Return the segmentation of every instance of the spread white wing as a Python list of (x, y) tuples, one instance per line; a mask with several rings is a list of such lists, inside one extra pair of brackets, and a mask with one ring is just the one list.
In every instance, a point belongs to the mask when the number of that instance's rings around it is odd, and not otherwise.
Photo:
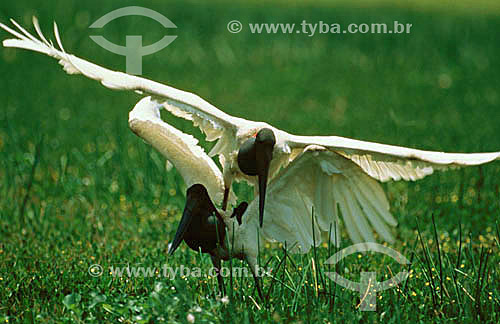
[[(328, 239), (328, 232), (332, 243), (339, 243), (339, 210), (342, 217), (343, 224), (350, 238), (355, 243), (374, 242), (373, 228), (384, 241), (394, 242), (389, 226), (396, 226), (397, 222), (390, 213), (389, 204), (382, 188), (377, 181), (400, 180), (416, 180), (430, 174), (436, 169), (442, 170), (448, 168), (477, 165), (489, 162), (500, 158), (500, 152), (470, 154), (433, 152), (355, 140), (336, 136), (324, 137), (309, 137), (286, 134), (287, 138), (285, 142), (290, 149), (292, 162), (277, 174), (269, 184), (265, 209), (264, 225), (262, 229), (263, 238), (273, 241), (286, 242), (289, 247), (296, 245), (294, 250), (306, 253), (314, 243), (318, 244)], [(249, 226), (257, 226), (258, 204), (254, 201), (249, 205), (247, 213)]]
[(43, 35), (39, 26), (37, 19), (33, 16), (33, 23), (39, 39), (30, 34), (26, 30), (13, 20), (10, 21), (17, 27), (18, 31), (12, 29), (5, 25), (0, 23), (0, 27), (18, 38), (3, 40), (3, 46), (25, 49), (42, 53), (58, 59), (64, 70), (69, 74), (81, 74), (87, 77), (98, 81), (108, 88), (119, 90), (129, 90), (153, 96), (155, 100), (160, 103), (175, 116), (190, 120), (205, 133), (208, 141), (220, 139), (212, 152), (217, 153), (223, 151), (237, 150), (236, 135), (239, 126), (246, 127), (254, 124), (254, 122), (228, 115), (193, 93), (182, 91), (166, 85), (143, 78), (107, 69), (65, 52), (61, 42), (56, 24), (54, 22), (54, 32), (59, 49), (55, 48)]
[[(386, 241), (394, 242), (389, 226), (394, 226), (398, 223), (391, 215), (389, 211), (389, 204), (379, 183), (370, 177), (357, 165), (348, 159), (323, 147), (313, 145), (308, 147), (301, 153), (270, 182), (268, 189), (268, 197), (266, 201), (264, 223), (261, 231), (263, 238), (272, 241), (286, 242), (287, 246), (297, 252), (306, 253), (315, 242), (317, 246), (322, 242), (327, 241), (329, 232), (332, 244), (338, 244), (340, 240), (339, 231), (341, 225), (338, 221), (340, 211), (345, 228), (353, 243), (370, 242), (375, 241), (372, 228)], [(247, 212), (246, 226), (257, 226), (258, 216), (258, 201), (254, 200), (249, 206)]]
[(174, 166), (183, 178), (188, 187), (199, 182), (204, 185), (214, 202), (220, 204), (223, 198), (224, 185), (222, 173), (214, 162), (204, 151), (198, 144), (198, 140), (190, 135), (184, 133), (164, 122), (160, 117), (160, 109), (162, 105), (154, 100), (149, 96), (140, 100), (129, 114), (129, 125), (133, 132), (150, 144), (169, 160)]
[(357, 140), (335, 136), (298, 136), (290, 135), (287, 144), (293, 149), (306, 147), (310, 145), (320, 145), (349, 159), (355, 163), (369, 175), (374, 178), (383, 182), (391, 180), (417, 180), (433, 173), (434, 170), (443, 170), (457, 167), (478, 165), (500, 159), (500, 152), (482, 153), (448, 153), (420, 150)]

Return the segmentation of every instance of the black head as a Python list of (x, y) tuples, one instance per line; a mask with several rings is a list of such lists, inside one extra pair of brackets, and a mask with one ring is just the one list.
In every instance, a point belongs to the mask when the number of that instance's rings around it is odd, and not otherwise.
[(187, 199), (191, 198), (195, 198), (197, 200), (201, 200), (204, 202), (208, 199), (210, 199), (209, 196), (207, 189), (201, 184), (195, 184), (193, 185), (187, 189), (186, 194)]
[(268, 145), (272, 147), (276, 144), (276, 139), (274, 134), (272, 130), (267, 128), (263, 128), (257, 133), (256, 138), (256, 142), (257, 142), (261, 144)]

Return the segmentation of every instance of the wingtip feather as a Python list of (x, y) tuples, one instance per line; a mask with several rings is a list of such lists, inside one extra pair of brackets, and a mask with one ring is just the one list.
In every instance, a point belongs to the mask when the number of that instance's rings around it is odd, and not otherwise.
[(32, 17), (32, 22), (35, 29), (38, 35), (43, 42), (48, 46), (52, 45), (51, 44), (44, 36), (42, 31), (37, 17), (35, 16)]

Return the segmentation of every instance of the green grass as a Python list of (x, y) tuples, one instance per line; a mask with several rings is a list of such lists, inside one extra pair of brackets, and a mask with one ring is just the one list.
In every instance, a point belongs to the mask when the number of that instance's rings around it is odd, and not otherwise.
[[(264, 289), (271, 299), (266, 304), (258, 300), (251, 277), (227, 280), (230, 302), (226, 304), (217, 295), (215, 279), (117, 278), (106, 273), (97, 279), (88, 274), (89, 265), (99, 264), (106, 268), (126, 265), (152, 267), (190, 265), (208, 269), (210, 258), (187, 249), (185, 245), (170, 259), (166, 254), (168, 242), (173, 238), (185, 200), (183, 182), (175, 170), (166, 172), (163, 158), (128, 130), (128, 112), (140, 97), (132, 93), (113, 92), (81, 76), (66, 76), (54, 60), (33, 53), (1, 48), (0, 53), (1, 70), (0, 149), (0, 322), (186, 322), (188, 314), (194, 315), (197, 322), (404, 322), (500, 322), (499, 187), (500, 163), (436, 174), (416, 183), (392, 182), (384, 185), (391, 204), (391, 211), (399, 221), (394, 248), (413, 261), (410, 278), (404, 285), (378, 294), (377, 312), (359, 312), (359, 294), (334, 285), (324, 274), (329, 269), (323, 263), (335, 250), (324, 246), (307, 255), (289, 255), (278, 271), (278, 265), (284, 257), (283, 249), (263, 247), (261, 261), (269, 262), (280, 282), (265, 278)], [(387, 3), (357, 9), (346, 4), (293, 6), (253, 3), (171, 3), (145, 1), (140, 4), (163, 13), (177, 25), (177, 38), (167, 49), (144, 58), (143, 71), (146, 77), (197, 93), (230, 114), (254, 120), (262, 120), (287, 131), (304, 135), (331, 134), (426, 149), (467, 152), (500, 150), (500, 96), (500, 19), (493, 10), (415, 10), (401, 5), (394, 7)], [(118, 6), (110, 1), (59, 1), (1, 2), (0, 21), (6, 23), (11, 16), (27, 27), (35, 13), (48, 34), (53, 19), (58, 22), (66, 50), (113, 69), (124, 70), (125, 60), (98, 47), (87, 36), (96, 33), (86, 26)], [(226, 23), (234, 19), (248, 22), (310, 22), (351, 23), (399, 21), (413, 23), (412, 34), (404, 35), (253, 35), (247, 30), (235, 35), (226, 32)], [(337, 271), (357, 282), (360, 271), (378, 271), (380, 281), (402, 270), (397, 263), (379, 255), (366, 254), (347, 257)], [(144, 43), (156, 42), (164, 32), (146, 18), (128, 17), (109, 24), (101, 33), (113, 42), (123, 42), (126, 34), (144, 35)], [(164, 114), (167, 121), (201, 138), (201, 134), (189, 123)], [(235, 188), (246, 199), (250, 198), (245, 186)], [(122, 0), (120, 6), (134, 3)], [(350, 245), (344, 236), (343, 247)], [(261, 309), (248, 297), (253, 296)]]

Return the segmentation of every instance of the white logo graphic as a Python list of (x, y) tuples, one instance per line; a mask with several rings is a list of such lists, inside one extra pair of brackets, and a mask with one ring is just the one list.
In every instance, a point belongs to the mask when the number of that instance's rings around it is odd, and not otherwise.
[[(353, 282), (343, 277), (336, 272), (325, 272), (327, 276), (338, 284), (348, 289), (359, 292), (360, 296), (360, 303), (359, 307), (361, 311), (376, 311), (376, 302), (377, 292), (392, 288), (401, 282), (406, 280), (408, 276), (408, 271), (401, 271), (392, 278), (381, 282), (377, 282), (376, 277), (376, 272), (361, 272), (360, 277), (360, 282)], [(393, 258), (400, 264), (410, 264), (409, 260), (404, 256), (398, 252), (388, 247), (375, 243), (360, 243), (348, 247), (338, 252), (325, 261), (326, 264), (335, 265), (344, 258), (354, 253), (361, 252), (376, 252), (385, 254)]]
[[(172, 36), (166, 35), (160, 40), (153, 44), (145, 46), (142, 45), (142, 36), (138, 35), (126, 35), (126, 45), (122, 46), (111, 42), (102, 36), (95, 35), (91, 35), (90, 38), (99, 45), (110, 52), (121, 55), (126, 57), (126, 72), (131, 74), (142, 75), (142, 57), (148, 55), (158, 52), (167, 46), (175, 40), (178, 36)], [(155, 11), (147, 8), (135, 6), (129, 6), (112, 11), (95, 21), (89, 28), (102, 28), (108, 23), (120, 17), (134, 15), (145, 16), (157, 21), (165, 28), (177, 28), (177, 26), (166, 17)]]

